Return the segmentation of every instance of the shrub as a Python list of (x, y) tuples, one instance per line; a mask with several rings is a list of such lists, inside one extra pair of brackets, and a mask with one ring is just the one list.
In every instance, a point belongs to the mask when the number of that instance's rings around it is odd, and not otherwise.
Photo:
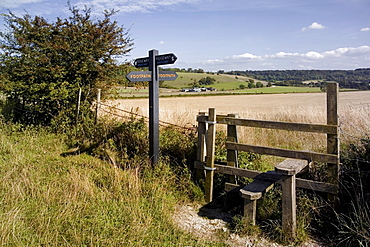
[(12, 13), (2, 15), (8, 28), (7, 32), (0, 32), (0, 75), (0, 86), (12, 108), (11, 112), (16, 120), (26, 123), (49, 124), (55, 118), (66, 118), (70, 121), (75, 119), (74, 111), (76, 107), (79, 89), (82, 89), (82, 101), (83, 109), (89, 109), (95, 98), (97, 88), (105, 88), (111, 86), (115, 78), (115, 72), (118, 68), (115, 58), (128, 53), (131, 49), (132, 44), (127, 32), (123, 27), (119, 27), (111, 18), (115, 11), (105, 11), (103, 20), (94, 20), (91, 16), (91, 9), (80, 10), (70, 5), (71, 17), (64, 19), (59, 18), (54, 22), (48, 22), (45, 18), (38, 16), (32, 17), (27, 14), (20, 18)]

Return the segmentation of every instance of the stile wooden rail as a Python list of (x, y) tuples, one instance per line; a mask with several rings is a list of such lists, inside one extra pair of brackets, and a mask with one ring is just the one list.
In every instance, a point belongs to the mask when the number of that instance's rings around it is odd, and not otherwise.
[[(212, 202), (213, 178), (215, 171), (228, 175), (228, 182), (225, 186), (226, 190), (239, 188), (241, 197), (244, 198), (244, 216), (255, 225), (256, 211), (256, 201), (276, 183), (281, 183), (282, 189), (283, 231), (292, 238), (296, 235), (296, 188), (300, 188), (329, 193), (333, 199), (338, 192), (338, 181), (340, 160), (339, 153), (338, 103), (338, 83), (327, 83), (327, 124), (311, 124), (275, 121), (266, 121), (246, 119), (240, 119), (236, 114), (216, 115), (216, 110), (212, 107), (208, 113), (202, 112), (197, 116), (198, 126), (198, 148), (195, 166), (198, 170), (197, 175), (200, 179), (205, 176), (206, 180), (205, 188), (206, 202)], [(316, 133), (323, 133), (327, 135), (327, 152), (323, 153), (258, 146), (238, 143), (237, 126), (263, 128)], [(248, 152), (289, 158), (276, 166), (274, 171), (264, 173), (254, 170), (242, 169), (238, 167), (238, 152)], [(227, 124), (227, 140), (226, 144), (227, 154), (227, 162), (215, 162), (214, 152), (215, 144), (216, 124)], [(306, 171), (310, 162), (321, 162), (327, 164), (327, 182), (320, 182), (306, 179), (296, 178), (296, 174)], [(251, 178), (255, 180), (242, 188), (236, 184), (236, 176)]]

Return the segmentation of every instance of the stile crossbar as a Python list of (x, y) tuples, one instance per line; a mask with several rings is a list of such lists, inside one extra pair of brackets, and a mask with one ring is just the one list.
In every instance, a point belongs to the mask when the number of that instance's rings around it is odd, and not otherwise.
[[(340, 160), (339, 153), (338, 101), (338, 83), (327, 83), (327, 124), (312, 124), (244, 119), (240, 119), (237, 114), (216, 115), (216, 110), (212, 107), (208, 113), (202, 112), (197, 116), (198, 126), (198, 144), (197, 159), (194, 164), (199, 178), (206, 177), (205, 189), (206, 201), (211, 203), (213, 195), (213, 177), (215, 172), (222, 173), (228, 175), (228, 181), (225, 185), (225, 190), (239, 189), (239, 194), (244, 200), (244, 216), (254, 225), (256, 218), (256, 200), (260, 199), (276, 183), (282, 184), (282, 219), (284, 232), (290, 237), (294, 237), (296, 233), (296, 188), (300, 188), (329, 193), (333, 198), (338, 192), (338, 181)], [(237, 126), (274, 129), (305, 132), (322, 133), (327, 134), (327, 152), (323, 153), (258, 146), (246, 144), (238, 142)], [(248, 152), (288, 158), (281, 163), (275, 166), (275, 170), (263, 173), (255, 170), (242, 169), (238, 167), (238, 152)], [(215, 144), (216, 124), (222, 124), (227, 125), (227, 140), (226, 144), (227, 154), (227, 162), (216, 162), (214, 156)], [(328, 182), (320, 182), (306, 179), (296, 178), (297, 174), (307, 171), (310, 162), (321, 162), (327, 164)], [(251, 178), (253, 182), (243, 187), (236, 184), (236, 176)]]

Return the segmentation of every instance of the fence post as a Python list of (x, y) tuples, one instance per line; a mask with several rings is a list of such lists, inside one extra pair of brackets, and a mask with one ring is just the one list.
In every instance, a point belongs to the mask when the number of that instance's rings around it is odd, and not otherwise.
[[(340, 150), (339, 141), (339, 130), (337, 127), (337, 134), (327, 134), (327, 154), (333, 154), (338, 156), (338, 163), (328, 163), (328, 183), (339, 185), (339, 154)], [(337, 83), (329, 82), (327, 85), (327, 125), (334, 125), (338, 126), (338, 95), (339, 89)]]
[[(229, 150), (228, 148), (227, 153), (227, 165), (230, 166), (234, 167), (238, 167), (238, 151), (234, 150)], [(231, 142), (238, 142), (237, 130), (237, 126), (228, 124), (227, 127), (227, 140)], [(230, 175), (228, 177), (228, 182), (235, 184), (236, 184), (236, 176)], [(238, 118), (238, 115), (236, 114), (228, 114), (227, 117), (234, 118)]]
[[(206, 128), (206, 123), (198, 119), (200, 117), (206, 116), (206, 113), (204, 112), (199, 112), (198, 117), (197, 119), (198, 123), (198, 132), (197, 151), (197, 155), (196, 160), (200, 162), (205, 162), (206, 144), (205, 142), (206, 138), (205, 137), (207, 129)], [(196, 169), (196, 172), (197, 180), (203, 179), (205, 177), (205, 173), (204, 170)]]
[(206, 174), (206, 183), (205, 187), (206, 201), (207, 203), (212, 201), (213, 195), (213, 182), (214, 170), (215, 170), (214, 166), (214, 162), (215, 140), (215, 131), (216, 117), (215, 108), (210, 108), (209, 111), (207, 125), (208, 123), (208, 127), (206, 143), (206, 164), (205, 168)]
[(80, 105), (81, 99), (82, 89), (80, 88), (79, 87), (78, 96), (76, 108), (76, 120), (75, 118), (76, 123), (75, 121), (76, 127), (78, 123), (78, 118), (80, 110)]
[(95, 117), (95, 124), (97, 124), (98, 120), (98, 115), (100, 106), (101, 98), (101, 89), (98, 89), (97, 94), (96, 108)]

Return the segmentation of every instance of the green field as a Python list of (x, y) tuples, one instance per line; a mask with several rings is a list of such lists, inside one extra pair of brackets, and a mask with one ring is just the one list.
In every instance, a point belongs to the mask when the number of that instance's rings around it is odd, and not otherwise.
[[(216, 73), (212, 74), (204, 73), (193, 73), (177, 72), (178, 78), (174, 81), (165, 81), (164, 84), (171, 86), (169, 87), (180, 89), (185, 88), (189, 88), (191, 83), (199, 81), (199, 80), (208, 76), (215, 79), (216, 81), (215, 83), (209, 86), (215, 88), (219, 90), (229, 90), (238, 89), (240, 84), (246, 85), (246, 81), (253, 78), (241, 76), (222, 74), (217, 75)], [(254, 79), (255, 83), (260, 80), (255, 80)], [(267, 85), (267, 82), (261, 82)]]
[[(314, 87), (301, 87), (281, 86), (265, 87), (268, 83), (264, 81), (256, 80), (249, 77), (224, 74), (210, 73), (197, 73), (177, 72), (178, 78), (173, 81), (164, 81), (161, 86), (160, 95), (178, 95), (180, 90), (184, 88), (192, 88), (191, 84), (199, 81), (199, 80), (208, 76), (216, 80), (214, 84), (206, 86), (216, 88), (217, 92), (196, 93), (200, 95), (209, 94), (231, 93), (239, 94), (237, 93), (246, 94), (251, 93), (255, 94), (264, 93), (268, 94), (275, 93), (305, 93), (320, 92), (320, 88)], [(120, 87), (113, 89), (118, 93), (119, 97), (143, 97), (148, 96), (148, 84), (142, 88), (136, 88), (132, 87), (128, 88)], [(256, 88), (248, 89), (248, 83), (250, 79), (252, 79), (255, 83), (260, 82), (265, 86), (262, 88)], [(246, 86), (242, 91), (239, 86), (242, 85)], [(189, 96), (192, 93), (181, 93)]]

